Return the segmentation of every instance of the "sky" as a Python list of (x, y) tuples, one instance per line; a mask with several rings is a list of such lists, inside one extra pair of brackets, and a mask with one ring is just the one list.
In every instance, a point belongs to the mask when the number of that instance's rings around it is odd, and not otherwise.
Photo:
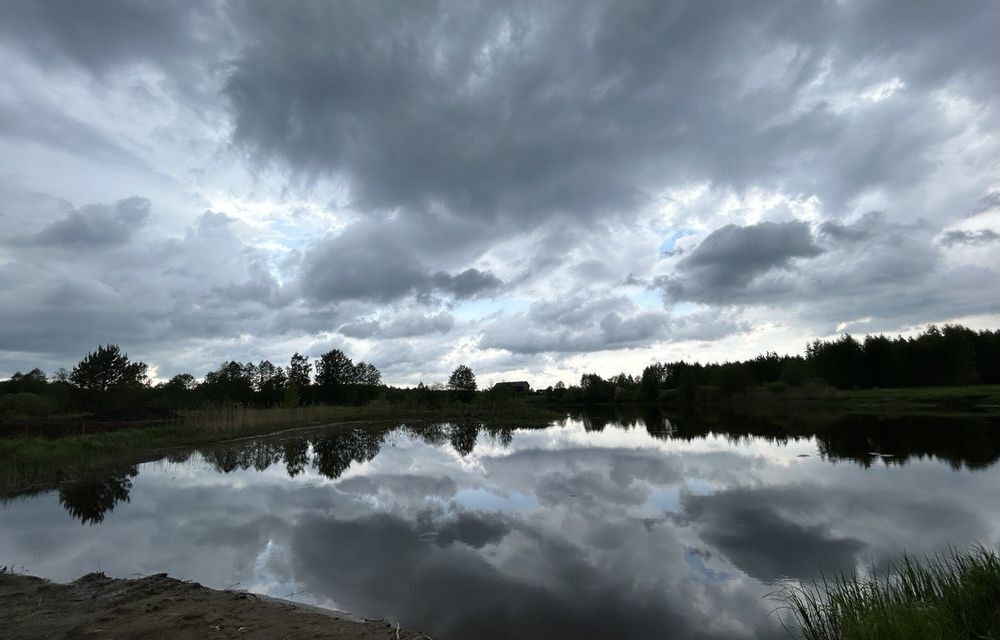
[(736, 359), (768, 350), (796, 354), (815, 337), (883, 332), (909, 334), (931, 323), (960, 322), (976, 328), (1000, 328), (1000, 37), (1000, 8), (992, 1), (944, 2), (876, 1), (378, 2), (206, 2), (9, 0), (0, 4), (0, 361), (0, 377), (28, 369), (70, 367), (95, 346), (111, 341), (148, 365), (155, 381), (186, 371), (200, 377), (226, 360), (286, 362), (294, 351), (315, 357), (334, 347), (377, 366), (392, 385), (441, 382), (458, 363), (470, 365), (483, 383), (524, 378), (536, 386), (578, 381), (581, 373), (637, 373), (654, 361)]

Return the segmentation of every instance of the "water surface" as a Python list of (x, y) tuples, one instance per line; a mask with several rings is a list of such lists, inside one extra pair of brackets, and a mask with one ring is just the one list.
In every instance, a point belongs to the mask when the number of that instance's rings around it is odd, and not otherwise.
[(855, 418), (818, 424), (729, 417), (670, 420), (655, 414), (644, 418), (582, 417), (537, 430), (489, 430), (454, 424), (370, 429), (313, 431), (174, 454), (169, 458), (110, 470), (107, 476), (8, 501), (0, 506), (0, 563), (63, 582), (97, 569), (121, 577), (164, 571), (217, 588), (234, 587), (395, 621), (442, 638), (731, 638), (786, 637), (771, 612), (780, 604), (767, 596), (787, 581), (806, 580), (825, 570), (876, 566), (902, 552), (931, 553), (956, 545), (1000, 542), (1000, 425), (983, 420)]

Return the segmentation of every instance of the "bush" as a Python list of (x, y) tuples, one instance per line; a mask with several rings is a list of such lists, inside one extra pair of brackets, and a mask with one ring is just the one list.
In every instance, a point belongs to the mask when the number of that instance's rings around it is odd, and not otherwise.
[(58, 404), (50, 398), (34, 393), (21, 392), (0, 396), (0, 416), (9, 417), (40, 417), (52, 415), (58, 411)]

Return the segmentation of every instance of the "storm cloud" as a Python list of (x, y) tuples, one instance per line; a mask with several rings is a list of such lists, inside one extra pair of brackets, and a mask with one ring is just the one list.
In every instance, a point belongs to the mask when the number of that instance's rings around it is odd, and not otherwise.
[(683, 299), (722, 301), (731, 295), (741, 293), (755, 279), (770, 272), (789, 269), (796, 258), (811, 258), (823, 252), (815, 243), (809, 226), (803, 222), (763, 223), (747, 226), (727, 225), (710, 233), (694, 250), (682, 258), (678, 263), (681, 279), (665, 279), (660, 282), (667, 294)]
[(33, 234), (15, 239), (17, 243), (40, 246), (71, 248), (77, 249), (98, 248), (127, 243), (149, 220), (151, 203), (146, 199), (134, 197), (109, 205), (87, 205), (76, 211), (69, 212), (67, 216), (50, 224)]
[(200, 374), (223, 358), (285, 360), (289, 353), (338, 347), (383, 369), (392, 384), (440, 381), (461, 361), (485, 375), (526, 377), (544, 385), (595, 370), (608, 375), (672, 357), (736, 358), (767, 349), (798, 351), (806, 340), (865, 317), (867, 330), (906, 331), (923, 323), (957, 321), (991, 327), (1000, 317), (997, 197), (999, 15), (992, 3), (796, 2), (640, 2), (229, 2), (100, 2), (9, 2), (0, 7), (0, 52), (10, 64), (0, 84), (0, 270), (0, 376), (24, 368), (68, 366), (99, 341), (114, 341), (156, 366), (157, 375)]

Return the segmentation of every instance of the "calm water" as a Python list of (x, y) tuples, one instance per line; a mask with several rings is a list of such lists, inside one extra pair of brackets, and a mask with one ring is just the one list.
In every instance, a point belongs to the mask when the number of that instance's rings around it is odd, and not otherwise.
[(1000, 543), (1000, 424), (988, 421), (859, 419), (810, 425), (730, 418), (671, 421), (655, 415), (642, 419), (571, 419), (543, 430), (490, 431), (455, 425), (346, 432), (315, 432), (206, 449), (121, 469), (99, 481), (75, 483), (0, 505), (0, 564), (63, 581), (97, 569), (121, 577), (164, 571), (217, 588), (230, 586), (395, 621), (446, 638), (716, 638), (787, 637), (769, 613), (779, 604), (766, 596), (787, 580), (806, 579), (830, 568), (870, 567), (902, 552), (935, 552), (951, 544)]

